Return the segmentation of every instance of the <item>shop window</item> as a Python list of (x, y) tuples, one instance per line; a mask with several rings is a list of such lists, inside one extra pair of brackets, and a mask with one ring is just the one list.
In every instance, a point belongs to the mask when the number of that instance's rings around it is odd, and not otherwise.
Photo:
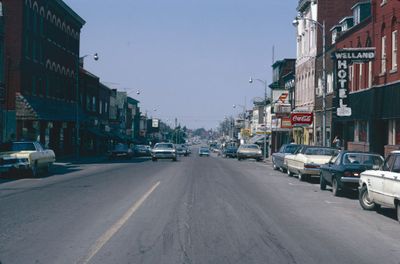
[(395, 130), (395, 143), (396, 145), (400, 145), (400, 120), (396, 120), (395, 125), (396, 123)]
[(368, 142), (368, 122), (366, 121), (360, 121), (359, 124), (358, 128), (358, 132), (359, 142)]

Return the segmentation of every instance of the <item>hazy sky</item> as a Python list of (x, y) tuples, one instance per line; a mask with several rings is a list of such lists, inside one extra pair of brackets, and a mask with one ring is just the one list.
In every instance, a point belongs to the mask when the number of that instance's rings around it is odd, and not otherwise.
[[(204, 127), (213, 129), (224, 116), (237, 115), (241, 108), (233, 109), (232, 104), (246, 104), (249, 109), (253, 98), (263, 96), (263, 87), (261, 83), (250, 85), (248, 81), (250, 76), (271, 81), (272, 47), (275, 46), (275, 59), (295, 57), (295, 30), (291, 23), (296, 13), (297, 0), (119, 0), (115, 1), (103, 0), (63, 0), (87, 22), (81, 32), (81, 56), (98, 52), (100, 60), (96, 62), (88, 57), (85, 61), (85, 68), (98, 76), (110, 87), (128, 91), (135, 98), (139, 100), (142, 111), (171, 123), (176, 116), (179, 122), (191, 128)], [(141, 95), (136, 95), (137, 90), (141, 91)]]

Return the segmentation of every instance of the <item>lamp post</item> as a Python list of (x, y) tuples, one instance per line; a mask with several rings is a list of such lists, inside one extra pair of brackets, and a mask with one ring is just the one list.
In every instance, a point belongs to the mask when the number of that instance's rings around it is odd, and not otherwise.
[(321, 23), (315, 20), (301, 16), (297, 16), (293, 22), (293, 24), (296, 28), (299, 24), (299, 20), (309, 21), (310, 22), (317, 26), (322, 30), (323, 54), (322, 70), (323, 70), (322, 82), (323, 86), (323, 106), (322, 104), (323, 109), (322, 136), (323, 146), (327, 146), (326, 133), (327, 114), (326, 107), (327, 84), (327, 80), (326, 75), (327, 77), (326, 62), (326, 25), (325, 20)]
[(266, 120), (267, 112), (267, 82), (266, 80), (256, 79), (253, 80), (252, 76), (251, 78), (250, 76), (249, 83), (251, 84), (255, 81), (261, 82), (264, 86), (264, 118), (263, 116), (264, 122), (264, 137), (263, 146), (264, 151), (263, 155), (265, 160), (268, 156), (267, 149), (266, 136), (267, 138), (267, 118)]
[(95, 54), (88, 54), (81, 57), (77, 56), (76, 67), (76, 113), (75, 119), (76, 117), (76, 136), (75, 140), (76, 146), (76, 158), (79, 159), (80, 153), (80, 128), (79, 111), (80, 93), (79, 80), (80, 64), (83, 63), (84, 58), (88, 57), (89, 56), (93, 56), (93, 58), (96, 62), (99, 58), (99, 57), (97, 53), (93, 53)]

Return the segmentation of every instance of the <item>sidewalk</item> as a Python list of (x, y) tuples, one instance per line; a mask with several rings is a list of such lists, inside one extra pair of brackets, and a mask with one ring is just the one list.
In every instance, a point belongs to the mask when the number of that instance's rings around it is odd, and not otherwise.
[(78, 160), (76, 156), (64, 156), (57, 158), (55, 163), (62, 163), (77, 164), (75, 165), (82, 164), (88, 164), (104, 162), (108, 157), (105, 155), (96, 155), (94, 156), (80, 156)]

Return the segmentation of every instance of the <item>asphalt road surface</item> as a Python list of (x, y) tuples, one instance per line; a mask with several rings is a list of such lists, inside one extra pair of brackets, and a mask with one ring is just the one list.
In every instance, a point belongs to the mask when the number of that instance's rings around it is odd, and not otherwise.
[(0, 185), (0, 262), (4, 264), (25, 263), (68, 263), (217, 263), (400, 263), (400, 228), (393, 210), (383, 209), (379, 212), (368, 212), (362, 210), (355, 195), (349, 194), (344, 197), (334, 198), (330, 191), (320, 191), (317, 183), (303, 183), (280, 172), (273, 171), (270, 165), (253, 161), (240, 161), (213, 156), (200, 158), (194, 154), (190, 157), (183, 157), (177, 162), (166, 161), (152, 162), (148, 159), (92, 164), (58, 164), (55, 169), (56, 174), (46, 178), (3, 181)]

